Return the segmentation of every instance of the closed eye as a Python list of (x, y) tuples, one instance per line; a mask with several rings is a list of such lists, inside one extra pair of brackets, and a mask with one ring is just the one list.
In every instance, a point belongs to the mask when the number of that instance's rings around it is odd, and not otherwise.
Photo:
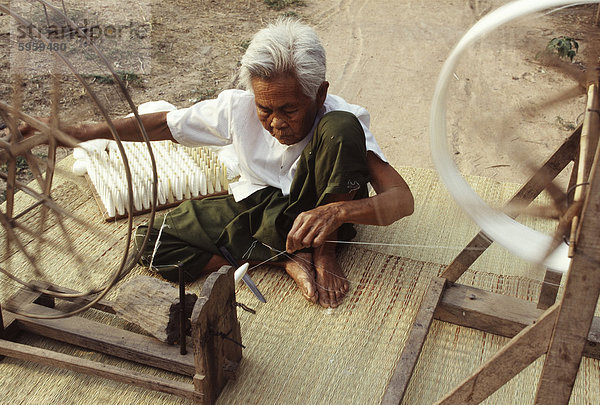
[(271, 110), (266, 107), (258, 105), (257, 106), (257, 107), (260, 113), (265, 114), (270, 114), (271, 112)]

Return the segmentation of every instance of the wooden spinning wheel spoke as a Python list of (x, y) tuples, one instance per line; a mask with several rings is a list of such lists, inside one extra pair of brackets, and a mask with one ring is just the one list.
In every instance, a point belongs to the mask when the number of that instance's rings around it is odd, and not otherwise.
[[(80, 266), (84, 265), (86, 261), (81, 252), (75, 248), (76, 244), (71, 235), (69, 229), (65, 225), (61, 216), (56, 213), (52, 211), (54, 214), (64, 238), (63, 241), (66, 246), (63, 247), (63, 252), (72, 254), (76, 264)], [(44, 229), (45, 225), (45, 222), (49, 208), (44, 205), (41, 208), (41, 212), (39, 224), (40, 229)], [(41, 254), (44, 244), (40, 239), (38, 239), (38, 243), (37, 252)], [(84, 277), (84, 274), (78, 273), (80, 277)]]
[[(62, 252), (72, 254), (74, 259), (78, 265), (83, 265), (85, 260), (81, 253), (75, 248), (75, 244), (70, 235), (69, 229), (65, 225), (61, 216), (57, 213), (52, 211), (55, 215), (59, 227), (62, 232), (63, 237), (61, 241), (57, 241), (45, 237), (44, 234), (45, 227), (43, 221), (39, 222), (40, 227), (36, 230), (32, 229), (23, 222), (14, 217), (9, 219), (4, 213), (0, 212), (0, 224), (6, 229), (6, 248), (5, 259), (9, 265), (13, 254), (11, 247), (12, 242), (16, 245), (17, 250), (22, 252), (22, 253), (33, 268), (35, 276), (44, 279), (45, 277), (38, 264), (38, 258), (41, 257), (43, 247), (50, 247), (56, 252)], [(28, 248), (32, 240), (37, 241), (37, 247), (32, 254)], [(18, 229), (22, 231), (29, 239), (25, 241), (14, 231)], [(42, 216), (50, 210), (45, 204), (41, 204)], [(4, 274), (10, 273), (10, 268), (4, 270)], [(33, 204), (31, 207), (35, 208), (38, 204)]]
[[(31, 136), (24, 139), (16, 145), (12, 146), (10, 152), (16, 155), (24, 154), (28, 150), (36, 146), (50, 143), (49, 138), (55, 138), (58, 144), (68, 147), (76, 147), (79, 141), (66, 133), (47, 124), (45, 120), (34, 117), (0, 100), (0, 110), (21, 120), (32, 129), (39, 132), (44, 135), (39, 137)], [(11, 140), (15, 134), (19, 134), (22, 132), (15, 127), (11, 132)]]
[(41, 160), (36, 157), (31, 151), (27, 151), (24, 156), (29, 168), (38, 184), (38, 185), (42, 190), (46, 190), (45, 189), (46, 182), (43, 177), (43, 169), (41, 164)]
[(530, 216), (532, 217), (549, 219), (558, 220), (562, 214), (562, 210), (557, 209), (553, 205), (547, 206), (531, 206), (530, 204), (520, 203), (515, 203), (503, 208), (497, 208), (506, 214), (512, 217), (516, 217), (520, 215)]
[(46, 144), (48, 143), (48, 136), (45, 134), (36, 134), (26, 139), (14, 146), (7, 146), (2, 142), (0, 142), (0, 146), (2, 146), (2, 149), (0, 149), (0, 163), (4, 163), (8, 161), (10, 157), (16, 155), (23, 154), (32, 149), (33, 147)]
[[(13, 219), (12, 223), (12, 227), (21, 231), (27, 235), (31, 241), (35, 239), (51, 248), (57, 249), (64, 249), (60, 242), (48, 237), (44, 236), (39, 230), (31, 228), (27, 224), (23, 222), (17, 221)], [(10, 252), (11, 255), (15, 252)]]
[[(59, 242), (52, 238), (45, 237), (42, 233), (30, 228), (25, 224), (13, 220), (10, 227), (4, 225), (8, 222), (0, 212), (0, 225), (4, 226), (6, 229), (10, 228), (7, 234), (7, 248), (11, 243), (15, 243), (17, 248), (27, 259), (32, 266), (37, 277), (37, 281), (34, 283), (27, 282), (21, 278), (14, 275), (9, 268), (0, 268), (1, 272), (12, 280), (27, 287), (28, 288), (56, 298), (75, 298), (86, 297), (104, 291), (110, 283), (114, 283), (113, 279), (109, 280), (103, 286), (91, 288), (86, 291), (78, 293), (67, 293), (41, 288), (40, 289), (39, 284), (45, 285), (49, 283), (45, 272), (40, 269), (37, 260), (42, 252), (40, 248), (52, 248), (54, 252), (60, 252), (70, 256), (76, 266), (82, 269), (86, 269), (86, 258), (81, 251), (75, 248), (76, 243), (70, 235), (70, 228), (64, 224), (64, 219), (57, 213), (44, 205), (41, 208), (53, 213), (57, 220), (57, 224), (61, 231), (63, 238)], [(31, 238), (25, 244), (15, 231), (17, 229), (22, 231)], [(31, 245), (31, 241), (37, 241), (37, 249), (33, 249), (35, 253), (31, 253), (27, 247)], [(97, 234), (102, 236), (105, 241), (111, 236), (103, 232)], [(122, 273), (127, 272), (130, 268), (126, 268), (113, 278), (119, 279)], [(83, 280), (86, 278), (85, 273), (77, 272), (78, 276)], [(10, 258), (4, 262), (11, 264)], [(15, 252), (10, 251), (11, 255)]]
[[(578, 83), (573, 86), (549, 95), (546, 99), (538, 102), (534, 105), (520, 105), (510, 114), (501, 117), (497, 116), (487, 116), (483, 119), (476, 118), (473, 122), (476, 129), (492, 122), (493, 128), (513, 128), (515, 123), (527, 118), (538, 117), (549, 108), (570, 102), (588, 92), (590, 83), (597, 82), (597, 72), (595, 68), (599, 60), (600, 50), (590, 45), (585, 48), (585, 52), (578, 54), (579, 62), (575, 64), (560, 58), (553, 52), (538, 52), (535, 57), (527, 60), (555, 73), (569, 78)], [(555, 247), (575, 234), (573, 226), (571, 230), (564, 224), (578, 218), (577, 212), (581, 210), (579, 205), (571, 206), (573, 199), (572, 191), (580, 187), (585, 183), (580, 176), (578, 181), (572, 180), (566, 190), (551, 176), (546, 188), (550, 201), (548, 205), (531, 207), (529, 203), (524, 204), (517, 201), (506, 207), (496, 209), (514, 218), (520, 215), (526, 215), (540, 218), (557, 219), (559, 223), (553, 237)], [(539, 166), (523, 148), (515, 147), (507, 141), (512, 139), (515, 132), (511, 130), (501, 131), (500, 138), (506, 140), (502, 143), (508, 149), (509, 155), (514, 157), (513, 161), (519, 162), (532, 175), (539, 170)], [(525, 44), (517, 44), (516, 48), (524, 54), (531, 54), (532, 49)], [(575, 168), (577, 168), (580, 158), (575, 158)], [(581, 124), (576, 131), (581, 131)], [(589, 28), (590, 34), (594, 28)], [(587, 171), (589, 172), (589, 161)]]
[[(572, 223), (580, 215), (582, 207), (579, 202), (582, 194), (578, 194), (578, 198), (572, 198), (571, 193), (579, 187), (585, 186), (585, 180), (583, 175), (575, 176), (580, 164), (587, 168), (587, 175), (589, 175), (590, 157), (588, 156), (588, 163), (581, 162), (580, 154), (587, 152), (577, 151), (577, 157), (571, 159), (576, 163), (573, 172), (573, 176), (567, 190), (557, 183), (555, 172), (549, 168), (539, 167), (524, 150), (514, 147), (509, 150), (515, 161), (521, 162), (532, 175), (541, 172), (541, 176), (547, 176), (544, 189), (547, 193), (550, 200), (548, 205), (531, 206), (532, 201), (522, 201), (516, 200), (512, 201), (504, 207), (496, 209), (514, 219), (522, 215), (558, 221), (555, 230), (552, 234), (552, 242), (542, 257), (540, 263), (544, 262), (562, 243), (575, 243), (573, 237), (575, 229)], [(578, 70), (566, 69), (567, 73), (578, 81), (578, 85), (559, 94), (533, 107), (525, 107), (519, 112), (531, 116), (535, 116), (545, 109), (559, 103), (571, 100), (584, 94), (587, 88), (586, 84), (595, 81), (590, 73), (586, 74)], [(516, 119), (516, 112), (499, 120), (497, 126), (501, 128), (510, 128), (509, 122)], [(572, 133), (581, 138), (582, 129), (589, 118), (589, 113), (584, 116), (584, 122)], [(593, 108), (592, 104), (595, 97), (588, 97), (588, 111)], [(510, 139), (509, 133), (502, 133), (502, 139)], [(597, 57), (595, 53), (589, 60), (594, 61)], [(559, 70), (562, 64), (556, 66)], [(588, 71), (594, 72), (595, 68)], [(575, 183), (572, 179), (578, 179)]]
[[(51, 137), (48, 142), (47, 166), (45, 184), (42, 189), (46, 195), (50, 196), (52, 181), (54, 174), (55, 165), (56, 161), (57, 141), (56, 137)], [(54, 74), (52, 77), (52, 88), (51, 111), (51, 126), (54, 131), (58, 131), (60, 127), (59, 111), (60, 97), (60, 82), (58, 74)]]
[(16, 159), (11, 159), (8, 163), (8, 168), (6, 182), (6, 214), (9, 219), (13, 217), (14, 203), (14, 192), (16, 184)]
[(35, 274), (40, 276), (41, 272), (37, 264), (37, 258), (30, 255), (25, 246), (17, 234), (15, 233), (13, 224), (10, 217), (5, 214), (0, 212), (0, 223), (4, 228), (7, 234), (6, 241), (6, 250), (9, 251), (11, 243), (15, 243), (17, 247), (23, 254), (34, 268)]
[[(65, 224), (65, 220), (71, 221), (84, 229), (99, 240), (108, 241), (116, 236), (109, 231), (91, 224), (65, 209), (53, 200), (48, 194), (34, 190), (33, 188), (14, 179), (14, 188), (20, 190), (33, 198), (35, 202), (18, 214), (9, 218), (5, 213), (0, 213), (0, 223), (6, 230), (6, 253), (8, 268), (2, 268), (0, 271), (10, 279), (29, 288), (34, 286), (19, 277), (14, 276), (10, 269), (10, 257), (12, 253), (12, 245), (23, 254), (32, 267), (34, 275), (40, 280), (46, 280), (45, 272), (40, 269), (37, 259), (43, 248), (50, 247), (65, 254), (69, 254), (79, 268), (85, 268), (86, 258), (76, 247), (76, 243), (71, 236), (72, 229), (70, 225)], [(102, 287), (91, 288), (90, 290), (75, 294), (61, 293), (50, 290), (36, 290), (48, 295), (54, 296), (58, 298), (75, 298), (88, 296), (105, 290), (130, 269), (120, 266), (111, 277)], [(55, 218), (58, 228), (63, 236), (60, 241), (52, 241), (43, 236), (50, 213)], [(36, 231), (18, 219), (39, 207), (38, 226)], [(27, 245), (15, 231), (15, 229), (20, 229), (29, 237), (37, 242), (36, 254), (27, 249)], [(46, 174), (46, 181), (41, 183), (50, 191), (50, 182)], [(0, 178), (8, 179), (8, 175), (0, 174)], [(86, 275), (77, 273), (84, 280)], [(127, 264), (131, 267), (135, 262)]]
[[(63, 216), (73, 220), (78, 224), (84, 226), (88, 225), (86, 221), (78, 217), (74, 214), (63, 208), (46, 195), (37, 191), (30, 187), (18, 181), (15, 181), (15, 187), (19, 189), (28, 195), (34, 198), (37, 202), (28, 208), (30, 210), (34, 207), (41, 204), (45, 205)], [(4, 174), (0, 173), (0, 178), (7, 179), (5, 178), (9, 177)], [(110, 235), (107, 231), (104, 235)]]
[[(108, 230), (105, 230), (99, 227), (91, 225), (85, 220), (68, 211), (63, 208), (49, 197), (44, 194), (37, 192), (28, 186), (26, 186), (17, 181), (16, 183), (17, 187), (37, 200), (37, 202), (31, 205), (28, 209), (30, 210), (41, 206), (42, 212), (52, 212), (67, 241), (68, 250), (73, 249), (74, 243), (71, 239), (70, 233), (68, 228), (64, 223), (64, 219), (72, 220), (77, 225), (84, 227), (94, 236), (101, 240), (109, 240), (115, 235)], [(15, 221), (19, 219), (16, 216), (5, 222), (13, 228), (18, 227), (23, 229), (30, 233), (34, 234), (36, 238), (42, 240), (45, 244), (49, 241), (43, 237), (44, 228), (40, 228), (37, 232), (32, 230), (28, 227)], [(19, 216), (27, 212), (23, 211)]]
[[(85, 231), (86, 236), (105, 243), (125, 244), (121, 260), (110, 264), (114, 269), (101, 286), (79, 293), (68, 293), (45, 290), (41, 292), (51, 296), (63, 298), (76, 298), (98, 293), (102, 296), (135, 265), (142, 252), (129, 259), (128, 252), (131, 244), (133, 203), (130, 172), (124, 150), (110, 117), (109, 110), (92, 89), (89, 83), (75, 66), (77, 59), (71, 60), (58, 50), (49, 53), (57, 72), (65, 68), (71, 77), (61, 73), (50, 73), (51, 85), (49, 91), (49, 118), (38, 118), (23, 110), (22, 94), (25, 83), (19, 75), (13, 75), (13, 95), (11, 104), (0, 100), (0, 116), (6, 124), (8, 134), (0, 139), (0, 161), (13, 168), (0, 176), (9, 186), (4, 223), (14, 228), (6, 232), (6, 257), (10, 259), (14, 250), (21, 251), (38, 281), (45, 281), (47, 276), (38, 259), (49, 248), (66, 256), (77, 268), (84, 269), (91, 259), (78, 246), (78, 237), (73, 232), (73, 225)], [(56, 151), (59, 146), (76, 147), (79, 141), (61, 129), (60, 121), (61, 97), (61, 81), (74, 82), (83, 88), (93, 107), (103, 117), (111, 131), (119, 149), (129, 185), (128, 206), (129, 217), (125, 237), (116, 235), (105, 227), (90, 224), (87, 220), (64, 208), (54, 198), (53, 185), (55, 175), (66, 174), (56, 163)], [(124, 85), (108, 60), (100, 52), (93, 41), (87, 41), (86, 57), (90, 57), (103, 69), (109, 71), (114, 80), (117, 93), (138, 119), (138, 125), (143, 138), (148, 139), (139, 120), (136, 108)], [(64, 6), (62, 11), (45, 1), (41, 0), (37, 4), (43, 12), (47, 21), (59, 21), (83, 37), (87, 36), (77, 24), (68, 18)], [(23, 184), (17, 177), (17, 159), (27, 164), (35, 180), (35, 186)], [(0, 5), (0, 10), (11, 16), (19, 25), (32, 26), (25, 17), (16, 11)], [(48, 43), (49, 39), (35, 25), (31, 34), (36, 40)], [(41, 236), (50, 228), (60, 233), (59, 241), (49, 241), (50, 237)], [(100, 298), (84, 300), (85, 305), (63, 316), (68, 316), (86, 309)], [(47, 155), (45, 159), (39, 157), (32, 149), (41, 145), (47, 146)], [(18, 190), (31, 200), (22, 208), (26, 199), (14, 197)], [(149, 224), (153, 224), (155, 207), (154, 200), (151, 205)], [(89, 284), (89, 277), (81, 271), (76, 275)], [(13, 275), (8, 260), (3, 271)], [(152, 151), (149, 149), (155, 178), (156, 172)], [(18, 282), (31, 289), (33, 284), (24, 282), (19, 278)], [(40, 318), (44, 315), (28, 314)], [(16, 213), (17, 206), (23, 211)], [(147, 235), (142, 243), (147, 243)]]

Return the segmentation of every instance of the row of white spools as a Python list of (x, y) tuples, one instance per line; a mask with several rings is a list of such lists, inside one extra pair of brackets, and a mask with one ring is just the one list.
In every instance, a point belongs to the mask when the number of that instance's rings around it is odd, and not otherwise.
[[(158, 207), (168, 205), (192, 198), (209, 195), (227, 190), (228, 186), (227, 171), (214, 152), (205, 147), (192, 148), (166, 141), (151, 142), (156, 163), (158, 179)], [(112, 141), (104, 148), (87, 148), (79, 152), (79, 157), (105, 208), (108, 218), (125, 215), (129, 205), (129, 195), (123, 159), (116, 143)], [(147, 145), (141, 142), (122, 142), (128, 160), (132, 180), (134, 213), (150, 209), (152, 198), (152, 167)]]

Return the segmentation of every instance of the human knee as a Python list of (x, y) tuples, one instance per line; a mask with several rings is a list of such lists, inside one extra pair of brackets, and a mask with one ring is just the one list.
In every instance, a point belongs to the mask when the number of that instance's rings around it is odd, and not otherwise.
[(355, 150), (361, 150), (366, 154), (365, 134), (362, 125), (356, 116), (350, 112), (342, 111), (333, 111), (324, 115), (319, 122), (315, 135), (317, 137), (316, 141), (319, 142), (321, 148), (330, 148), (338, 152), (340, 148), (351, 148)]

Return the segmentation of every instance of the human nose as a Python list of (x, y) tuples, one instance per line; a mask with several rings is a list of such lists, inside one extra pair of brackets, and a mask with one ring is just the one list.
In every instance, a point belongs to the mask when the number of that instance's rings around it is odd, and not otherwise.
[(273, 117), (272, 121), (271, 122), (271, 127), (275, 129), (281, 129), (286, 127), (287, 125), (284, 120), (281, 119), (277, 117)]

